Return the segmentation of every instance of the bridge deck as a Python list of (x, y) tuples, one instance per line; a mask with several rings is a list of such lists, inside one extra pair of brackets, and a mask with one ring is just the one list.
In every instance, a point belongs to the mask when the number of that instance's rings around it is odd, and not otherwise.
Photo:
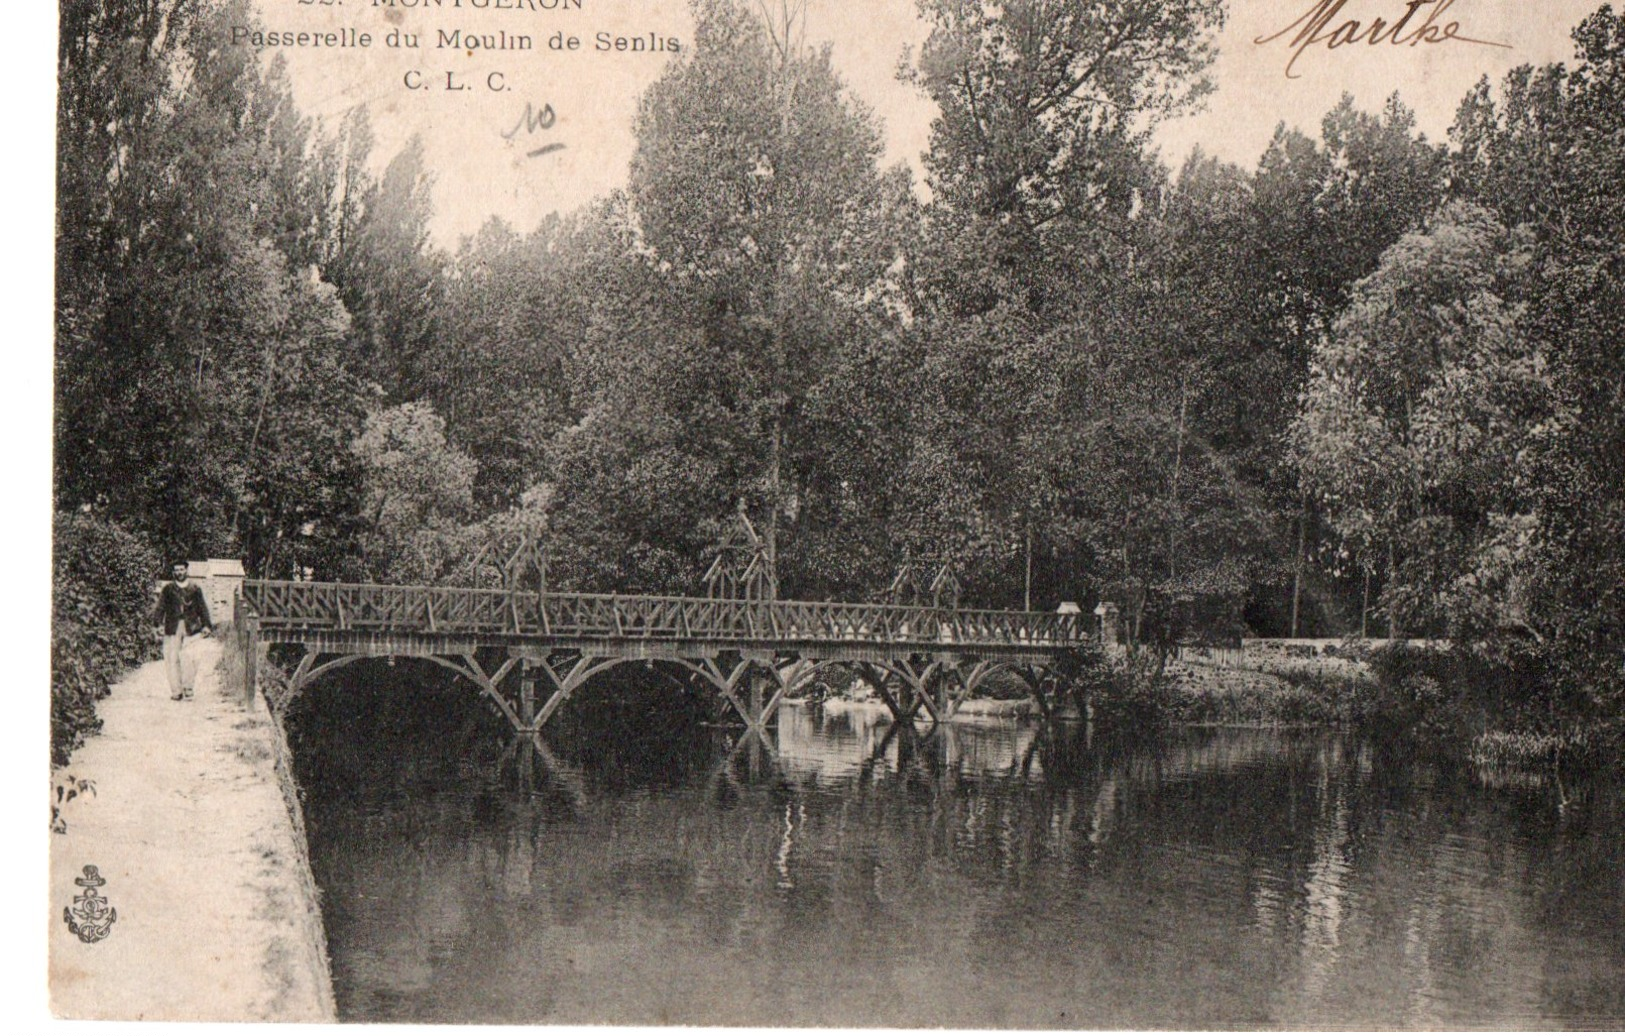
[(927, 606), (510, 591), (505, 589), (392, 586), (359, 584), (248, 580), (241, 594), (262, 638), (327, 645), (334, 649), (399, 641), (402, 648), (459, 641), (482, 645), (506, 644), (513, 653), (568, 647), (627, 657), (657, 658), (722, 650), (762, 650), (812, 652), (831, 657), (869, 658), (907, 653), (952, 651), (1023, 659), (1049, 657), (1089, 642), (1088, 634), (1078, 614), (935, 608)]

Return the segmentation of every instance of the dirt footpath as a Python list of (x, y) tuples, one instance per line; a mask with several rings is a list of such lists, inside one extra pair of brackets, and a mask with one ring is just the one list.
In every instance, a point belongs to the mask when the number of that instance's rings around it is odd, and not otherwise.
[[(52, 1009), (60, 1017), (84, 1019), (256, 1021), (332, 1021), (335, 1015), (318, 913), (303, 850), (283, 800), (274, 765), (279, 740), (261, 701), (250, 710), (224, 695), (217, 666), (223, 648), (217, 640), (200, 638), (187, 646), (198, 665), (196, 697), (183, 703), (170, 700), (161, 662), (153, 662), (128, 675), (99, 706), (104, 731), (86, 741), (52, 783), (71, 775), (94, 782), (94, 792), (65, 804), (66, 832), (50, 834), (50, 974)], [(93, 864), (106, 882), (98, 891), (118, 913), (105, 940), (84, 944), (70, 932), (62, 913), (84, 889), (74, 883)]]

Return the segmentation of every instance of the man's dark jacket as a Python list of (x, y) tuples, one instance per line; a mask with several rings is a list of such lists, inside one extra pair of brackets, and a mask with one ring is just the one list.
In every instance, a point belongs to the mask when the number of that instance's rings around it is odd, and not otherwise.
[(155, 621), (161, 624), (165, 636), (174, 634), (179, 621), (184, 617), (189, 632), (204, 628), (212, 629), (212, 622), (200, 585), (190, 582), (183, 587), (172, 581), (163, 584), (154, 614)]

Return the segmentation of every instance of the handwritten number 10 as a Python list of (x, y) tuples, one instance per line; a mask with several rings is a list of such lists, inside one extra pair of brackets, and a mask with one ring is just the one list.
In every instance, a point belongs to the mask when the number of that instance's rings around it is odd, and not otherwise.
[[(522, 134), (532, 134), (538, 131), (551, 129), (556, 121), (556, 113), (550, 104), (544, 104), (538, 111), (532, 103), (527, 102), (524, 112), (513, 128), (502, 135), (505, 139), (512, 140)], [(563, 143), (552, 143), (526, 153), (528, 157), (534, 157), (564, 148)]]

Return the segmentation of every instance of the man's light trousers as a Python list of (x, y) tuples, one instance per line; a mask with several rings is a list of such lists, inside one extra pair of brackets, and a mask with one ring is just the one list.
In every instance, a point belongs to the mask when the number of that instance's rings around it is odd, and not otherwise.
[(175, 632), (163, 638), (162, 654), (170, 691), (172, 697), (191, 697), (195, 675), (195, 662), (190, 662), (184, 658), (184, 647), (188, 632), (186, 622), (182, 620), (177, 623)]

